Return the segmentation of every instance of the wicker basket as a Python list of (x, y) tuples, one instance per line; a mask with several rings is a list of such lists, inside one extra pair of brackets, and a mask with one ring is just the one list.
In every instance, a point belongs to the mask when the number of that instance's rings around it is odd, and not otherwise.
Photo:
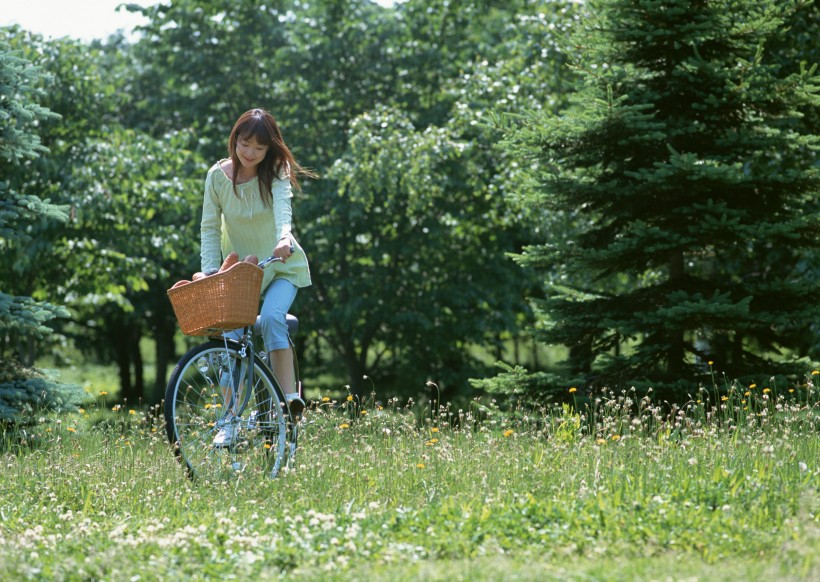
[(263, 270), (257, 266), (247, 262), (239, 262), (226, 270), (182, 286), (170, 289), (167, 292), (182, 331), (185, 335), (198, 336), (234, 329), (253, 324), (256, 320), (258, 313)]

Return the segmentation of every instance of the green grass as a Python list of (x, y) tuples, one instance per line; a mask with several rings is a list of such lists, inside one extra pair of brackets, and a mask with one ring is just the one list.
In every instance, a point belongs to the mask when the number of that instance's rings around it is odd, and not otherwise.
[(476, 401), (465, 411), (442, 409), (437, 417), (420, 419), (412, 405), (390, 401), (384, 409), (326, 402), (310, 410), (294, 469), (276, 480), (249, 480), (240, 475), (222, 482), (188, 482), (165, 440), (160, 411), (113, 410), (102, 395), (84, 413), (65, 417), (44, 417), (36, 427), (5, 435), (0, 476), (0, 580), (147, 580), (228, 578), (338, 580), (817, 580), (820, 576), (816, 555), (820, 549), (820, 430), (817, 391), (810, 376), (802, 391), (773, 397), (761, 391), (712, 404), (707, 399), (673, 410), (650, 401), (632, 402), (627, 394), (603, 394), (591, 415), (578, 415), (572, 407), (502, 410), (491, 401)]

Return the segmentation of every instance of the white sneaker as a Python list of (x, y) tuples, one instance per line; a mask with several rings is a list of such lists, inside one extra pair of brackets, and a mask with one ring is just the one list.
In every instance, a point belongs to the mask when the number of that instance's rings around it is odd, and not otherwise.
[(213, 446), (220, 448), (229, 447), (233, 446), (237, 440), (238, 426), (230, 420), (226, 423), (218, 432), (213, 441)]

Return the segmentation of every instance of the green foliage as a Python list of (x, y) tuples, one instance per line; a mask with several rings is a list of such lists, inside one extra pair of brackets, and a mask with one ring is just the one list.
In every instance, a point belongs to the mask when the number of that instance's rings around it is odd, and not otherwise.
[(79, 386), (58, 382), (38, 371), (23, 367), (11, 360), (0, 361), (0, 425), (5, 430), (14, 425), (16, 431), (21, 427), (35, 423), (35, 415), (76, 412), (84, 397), (84, 393)]
[(72, 321), (63, 325), (61, 330), (76, 342), (84, 355), (118, 363), (122, 396), (133, 399), (153, 397), (144, 385), (139, 339), (145, 334), (155, 335), (157, 350), (154, 360), (163, 367), (156, 382), (164, 384), (164, 371), (174, 358), (175, 320), (165, 292), (177, 279), (187, 278), (198, 269), (196, 236), (201, 195), (200, 172), (203, 166), (191, 151), (195, 141), (190, 131), (173, 131), (158, 140), (120, 126), (122, 104), (129, 99), (123, 89), (130, 76), (128, 51), (120, 45), (90, 46), (68, 39), (45, 42), (42, 38), (21, 34), (11, 39), (51, 74), (39, 84), (45, 90), (44, 103), (62, 116), (42, 126), (44, 143), (52, 150), (47, 159), (38, 160), (30, 175), (14, 174), (13, 180), (37, 185), (70, 210), (70, 220), (62, 226), (41, 222), (28, 228), (33, 242), (10, 249), (0, 260), (9, 265), (4, 286), (24, 290), (35, 296), (59, 294), (72, 311)]
[[(315, 286), (300, 294), (296, 310), (310, 337), (302, 340), (309, 351), (302, 359), (309, 375), (314, 362), (337, 369), (357, 391), (366, 372), (414, 392), (431, 376), (449, 389), (484, 370), (463, 355), (465, 345), (489, 343), (496, 348), (502, 334), (514, 334), (527, 311), (522, 290), (533, 287), (531, 278), (518, 274), (503, 253), (520, 248), (530, 218), (510, 205), (505, 193), (516, 188), (508, 171), (514, 162), (506, 159), (491, 128), (481, 121), (488, 108), (518, 109), (560, 103), (563, 60), (541, 60), (528, 45), (537, 41), (559, 54), (556, 37), (563, 24), (558, 12), (564, 3), (407, 2), (389, 11), (365, 1), (280, 2), (262, 7), (249, 2), (190, 1), (141, 9), (150, 20), (132, 54), (139, 61), (138, 74), (126, 82), (136, 107), (124, 115), (127, 123), (158, 135), (170, 128), (191, 127), (199, 140), (196, 149), (209, 159), (223, 155), (224, 140), (239, 110), (254, 106), (267, 107), (278, 117), (286, 137), (301, 162), (317, 169), (321, 179), (305, 184), (304, 197), (295, 198), (295, 223), (313, 264)], [(432, 265), (415, 271), (410, 268), (421, 257)], [(325, 345), (337, 352), (326, 362)], [(257, 67), (247, 66), (251, 54)]]
[(552, 400), (556, 395), (565, 391), (564, 387), (559, 376), (544, 372), (530, 371), (520, 365), (512, 366), (499, 361), (497, 365), (501, 370), (495, 377), (480, 379), (471, 379), (470, 382), (473, 387), (490, 393), (506, 394), (513, 398), (523, 397), (529, 400)]
[(45, 152), (35, 128), (39, 121), (55, 115), (51, 112), (34, 101), (41, 95), (34, 86), (37, 78), (43, 73), (32, 66), (31, 62), (12, 49), (8, 41), (8, 36), (15, 33), (14, 29), (2, 28), (0, 32), (0, 84), (0, 93), (3, 97), (0, 112), (0, 156), (6, 163), (19, 162), (33, 158)]
[[(818, 309), (818, 281), (808, 265), (819, 248), (817, 192), (820, 179), (816, 167), (805, 163), (819, 142), (811, 127), (801, 124), (797, 109), (816, 107), (819, 102), (815, 72), (796, 63), (770, 65), (761, 47), (787, 33), (783, 20), (791, 14), (785, 3), (656, 1), (632, 2), (614, 0), (589, 4), (589, 22), (572, 39), (582, 50), (575, 65), (584, 82), (570, 111), (561, 118), (539, 113), (523, 118), (509, 138), (512, 153), (534, 161), (530, 173), (537, 185), (528, 192), (527, 204), (560, 212), (568, 224), (545, 245), (531, 245), (519, 258), (522, 265), (547, 269), (547, 297), (533, 304), (541, 318), (538, 338), (571, 347), (566, 376), (593, 375), (602, 383), (672, 385), (676, 380), (693, 381), (706, 370), (705, 360), (716, 359), (735, 378), (761, 369), (780, 370), (778, 351), (811, 346)], [(816, 352), (798, 354), (816, 358)]]
[(45, 324), (60, 316), (64, 318), (70, 315), (64, 307), (52, 305), (48, 303), (35, 301), (29, 297), (11, 296), (0, 292), (0, 333), (20, 337), (33, 336), (41, 339), (54, 331)]
[[(0, 168), (0, 254), (3, 258), (3, 280), (14, 277), (16, 269), (6, 262), (17, 249), (32, 245), (35, 238), (30, 227), (37, 224), (61, 222), (67, 218), (65, 207), (56, 206), (31, 191), (31, 183), (14, 178), (29, 171), (31, 160), (46, 151), (36, 131), (39, 123), (57, 116), (35, 101), (43, 96), (36, 84), (43, 73), (11, 47), (8, 38), (15, 30), (0, 29), (0, 146), (0, 158), (4, 162)], [(29, 349), (31, 342), (51, 335), (53, 331), (48, 324), (54, 319), (68, 316), (66, 309), (44, 301), (37, 301), (25, 294), (15, 295), (0, 291), (0, 382), (0, 423), (21, 422), (21, 413), (42, 410), (67, 410), (78, 396), (77, 387), (62, 385), (47, 379), (37, 372), (17, 363), (18, 358), (30, 366), (32, 362)], [(8, 292), (16, 290), (3, 285)]]

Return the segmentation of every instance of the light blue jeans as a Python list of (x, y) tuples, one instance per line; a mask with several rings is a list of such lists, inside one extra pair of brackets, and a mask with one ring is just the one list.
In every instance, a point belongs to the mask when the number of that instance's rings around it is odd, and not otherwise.
[[(264, 293), (261, 311), (254, 325), (254, 332), (262, 336), (266, 352), (289, 348), (288, 329), (286, 322), (286, 316), (292, 305), (297, 293), (297, 287), (287, 280), (283, 279), (274, 279), (267, 288)], [(242, 335), (243, 329), (237, 329), (225, 335), (230, 339), (239, 339)]]

